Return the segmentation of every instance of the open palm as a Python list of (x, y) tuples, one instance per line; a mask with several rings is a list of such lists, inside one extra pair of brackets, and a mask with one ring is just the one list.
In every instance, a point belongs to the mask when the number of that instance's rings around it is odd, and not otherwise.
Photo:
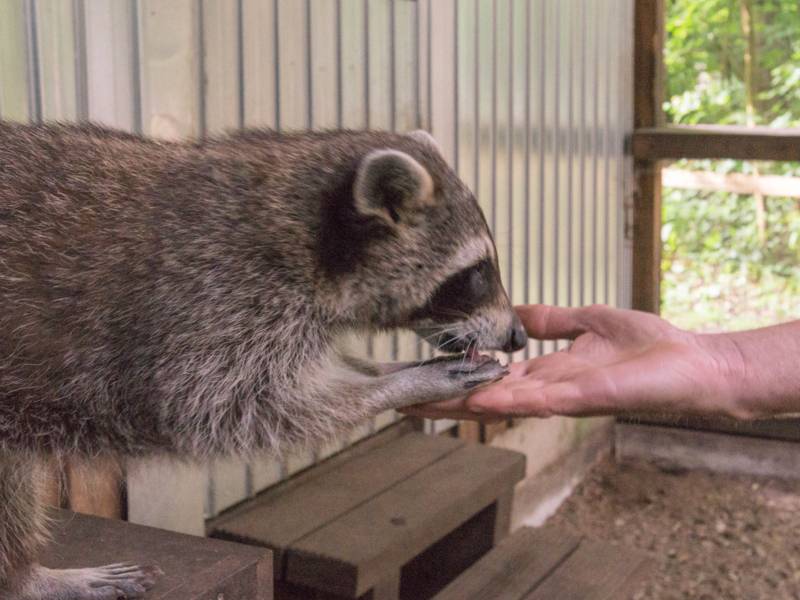
[(513, 364), (506, 378), (467, 397), (413, 408), (408, 412), (423, 416), (490, 420), (499, 415), (511, 415), (544, 417), (556, 414), (578, 416), (630, 413), (730, 413), (730, 403), (726, 402), (728, 382), (725, 375), (731, 367), (720, 358), (731, 355), (715, 346), (725, 341), (714, 336), (701, 336), (680, 330), (654, 315), (600, 306), (573, 309), (531, 304), (517, 309), (530, 336), (539, 339), (565, 339), (573, 341), (568, 349)]

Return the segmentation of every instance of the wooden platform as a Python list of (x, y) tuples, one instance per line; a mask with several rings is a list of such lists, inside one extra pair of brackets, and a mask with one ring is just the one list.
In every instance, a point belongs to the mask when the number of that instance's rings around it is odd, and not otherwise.
[(742, 435), (727, 433), (703, 431), (653, 425), (643, 425), (628, 423), (617, 423), (615, 427), (615, 452), (618, 463), (634, 460), (647, 461), (665, 469), (697, 469), (741, 475), (770, 476), (789, 479), (800, 479), (800, 443), (784, 439), (769, 439), (756, 437), (751, 434)]
[(453, 438), (410, 433), (309, 478), (288, 490), (266, 496), (217, 522), (212, 535), (272, 548), (275, 552), (276, 598), (330, 599), (367, 597), (372, 599), (429, 598), (503, 538), (508, 531), (514, 484), (524, 476), (524, 456), (515, 452), (471, 444)]
[(146, 596), (146, 600), (272, 600), (272, 560), (268, 550), (223, 541), (184, 535), (132, 524), (82, 515), (63, 510), (54, 512), (54, 539), (41, 560), (49, 568), (66, 568), (99, 566), (111, 563), (131, 562), (143, 565), (158, 565), (165, 573)]
[(578, 538), (551, 528), (540, 529), (522, 528), (506, 539), (437, 595), (434, 600), (463, 600), (467, 599), (496, 600), (624, 600), (646, 579), (654, 564), (641, 554), (620, 547)]

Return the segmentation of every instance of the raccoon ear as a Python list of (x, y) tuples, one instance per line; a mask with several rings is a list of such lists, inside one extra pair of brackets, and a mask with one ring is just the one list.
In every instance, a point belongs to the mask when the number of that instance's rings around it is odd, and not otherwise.
[(431, 148), (440, 153), (441, 152), (440, 147), (438, 143), (434, 137), (427, 131), (423, 129), (418, 129), (408, 133), (407, 136)]
[(408, 219), (416, 212), (427, 206), (432, 205), (434, 200), (433, 183), (430, 174), (417, 161), (407, 154), (396, 150), (374, 150), (362, 160), (357, 173), (354, 188), (355, 208), (363, 215), (381, 218), (389, 224), (394, 225)]

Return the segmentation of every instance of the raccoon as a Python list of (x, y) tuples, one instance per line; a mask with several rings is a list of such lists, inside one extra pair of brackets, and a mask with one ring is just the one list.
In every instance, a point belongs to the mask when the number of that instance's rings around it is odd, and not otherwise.
[[(270, 451), (323, 441), (382, 411), (456, 396), (505, 376), (505, 367), (479, 350), (519, 351), (528, 340), (501, 284), (495, 246), (476, 199), (446, 163), (430, 134), (344, 131), (289, 133), (250, 129), (203, 141), (165, 142), (89, 124), (20, 125), (0, 122), (0, 598), (29, 600), (137, 598), (153, 585), (156, 570), (125, 565), (54, 572), (36, 564), (36, 555), (46, 538), (45, 514), (37, 498), (36, 467), (43, 458), (139, 457), (160, 454), (203, 460), (215, 455)], [(342, 335), (398, 329), (411, 329), (448, 355), (417, 363), (376, 363), (349, 356), (339, 348)]]

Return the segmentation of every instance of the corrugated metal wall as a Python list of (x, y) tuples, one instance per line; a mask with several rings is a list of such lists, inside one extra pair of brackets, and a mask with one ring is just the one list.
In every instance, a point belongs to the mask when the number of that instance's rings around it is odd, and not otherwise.
[[(504, 278), (514, 301), (579, 305), (595, 302), (628, 305), (629, 281), (621, 215), (626, 201), (623, 139), (631, 125), (632, 0), (1, 0), (0, 5), (0, 117), (25, 121), (90, 119), (161, 137), (203, 136), (233, 127), (430, 129), (457, 170), (476, 193), (496, 236)], [(206, 470), (178, 465), (146, 465), (133, 470), (128, 481), (131, 519), (195, 533), (202, 530), (203, 516), (210, 516), (394, 420), (389, 413), (364, 426), (349, 440), (328, 446), (320, 455), (299, 455), (280, 462), (265, 458), (245, 465), (237, 461), (219, 461)], [(401, 334), (351, 344), (362, 353), (388, 359), (412, 359), (429, 354), (411, 335)], [(532, 344), (529, 354), (550, 351), (554, 344)]]

